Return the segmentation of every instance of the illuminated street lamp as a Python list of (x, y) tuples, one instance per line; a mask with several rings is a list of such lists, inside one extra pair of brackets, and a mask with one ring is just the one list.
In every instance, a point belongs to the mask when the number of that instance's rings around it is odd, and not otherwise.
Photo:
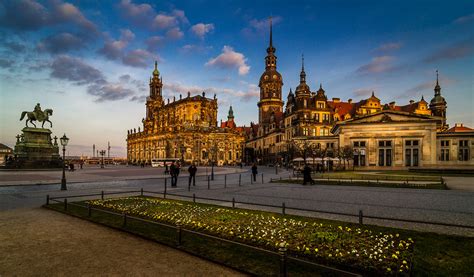
[(104, 156), (106, 152), (105, 150), (101, 150), (100, 152), (101, 158), (101, 168), (104, 168)]
[(63, 147), (63, 159), (62, 168), (63, 168), (61, 184), (61, 190), (67, 190), (65, 174), (65, 147), (67, 146), (69, 139), (64, 133), (63, 137), (60, 138), (60, 142)]

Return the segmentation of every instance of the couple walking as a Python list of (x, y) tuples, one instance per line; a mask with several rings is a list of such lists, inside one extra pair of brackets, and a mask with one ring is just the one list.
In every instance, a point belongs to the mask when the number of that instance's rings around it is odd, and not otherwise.
[[(173, 187), (177, 187), (177, 182), (181, 167), (179, 163), (176, 163), (172, 162), (169, 169), (169, 172), (171, 176), (171, 186)], [(190, 186), (192, 181), (193, 185), (194, 187), (196, 182), (195, 177), (197, 172), (197, 168), (195, 164), (194, 163), (188, 168), (189, 176), (189, 186)]]

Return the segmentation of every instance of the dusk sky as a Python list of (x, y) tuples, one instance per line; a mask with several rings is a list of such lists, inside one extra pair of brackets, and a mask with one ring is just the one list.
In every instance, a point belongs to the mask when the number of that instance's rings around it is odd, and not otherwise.
[(69, 155), (92, 155), (92, 144), (96, 144), (98, 150), (105, 149), (109, 140), (112, 146), (111, 156), (126, 156), (126, 137), (128, 129), (138, 128), (145, 113), (145, 98), (148, 94), (148, 83), (156, 59), (163, 81), (165, 98), (205, 91), (209, 98), (216, 94), (219, 101), (218, 119), (226, 120), (227, 111), (232, 104), (237, 125), (247, 125), (258, 120), (258, 81), (263, 71), (269, 32), (268, 17), (273, 16), (273, 41), (278, 59), (277, 68), (283, 77), (284, 102), (290, 88), (298, 86), (302, 53), (305, 58), (305, 69), (310, 87), (314, 91), (322, 84), (328, 98), (336, 97), (358, 101), (367, 97), (374, 91), (384, 104), (393, 101), (404, 106), (411, 99), (418, 101), (423, 96), (427, 102), (433, 97), (437, 68), (440, 73), (441, 92), (448, 104), (447, 115), (449, 125), (460, 122), (474, 128), (474, 1), (412, 1), (151, 1), (125, 0), (119, 1), (1, 0), (0, 6), (0, 142), (13, 147), (25, 123), (19, 120), (22, 111), (32, 111), (37, 102), (43, 109), (52, 108), (53, 134), (59, 137), (65, 132), (70, 138)]

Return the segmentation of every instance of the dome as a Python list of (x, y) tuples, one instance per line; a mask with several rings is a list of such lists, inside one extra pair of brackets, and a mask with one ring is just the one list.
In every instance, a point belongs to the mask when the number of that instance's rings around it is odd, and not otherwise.
[(308, 85), (305, 83), (300, 83), (296, 88), (295, 92), (297, 93), (295, 94), (305, 93), (309, 94), (310, 93), (310, 89)]
[(446, 103), (445, 98), (440, 95), (436, 95), (430, 102), (431, 105), (438, 104), (444, 104)]
[(273, 82), (277, 81), (281, 82), (282, 81), (282, 77), (280, 73), (275, 70), (266, 70), (262, 75), (260, 79), (260, 83), (265, 82)]

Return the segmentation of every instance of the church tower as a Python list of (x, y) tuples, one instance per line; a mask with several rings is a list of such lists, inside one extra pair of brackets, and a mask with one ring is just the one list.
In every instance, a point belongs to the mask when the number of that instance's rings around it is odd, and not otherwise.
[(439, 84), (438, 71), (437, 69), (436, 74), (437, 76), (436, 85), (434, 89), (435, 94), (433, 99), (430, 101), (430, 105), (429, 105), (432, 115), (434, 116), (443, 117), (441, 129), (445, 129), (449, 126), (446, 125), (446, 117), (447, 103), (445, 99), (441, 95), (441, 88)]
[(277, 58), (275, 55), (276, 50), (273, 46), (272, 35), (272, 21), (270, 17), (270, 37), (269, 46), (267, 49), (267, 55), (265, 58), (265, 70), (261, 77), (259, 82), (260, 94), (260, 101), (258, 102), (259, 112), (259, 125), (265, 128), (269, 125), (272, 114), (284, 111), (283, 110), (282, 91), (283, 82), (281, 74), (277, 71), (276, 66)]
[(147, 97), (146, 106), (146, 118), (150, 120), (153, 116), (153, 111), (154, 109), (162, 107), (163, 103), (162, 92), (162, 78), (160, 77), (160, 73), (157, 68), (157, 61), (155, 61), (155, 67), (153, 73), (152, 71), (152, 76), (150, 79), (149, 86), (150, 88), (149, 97)]

